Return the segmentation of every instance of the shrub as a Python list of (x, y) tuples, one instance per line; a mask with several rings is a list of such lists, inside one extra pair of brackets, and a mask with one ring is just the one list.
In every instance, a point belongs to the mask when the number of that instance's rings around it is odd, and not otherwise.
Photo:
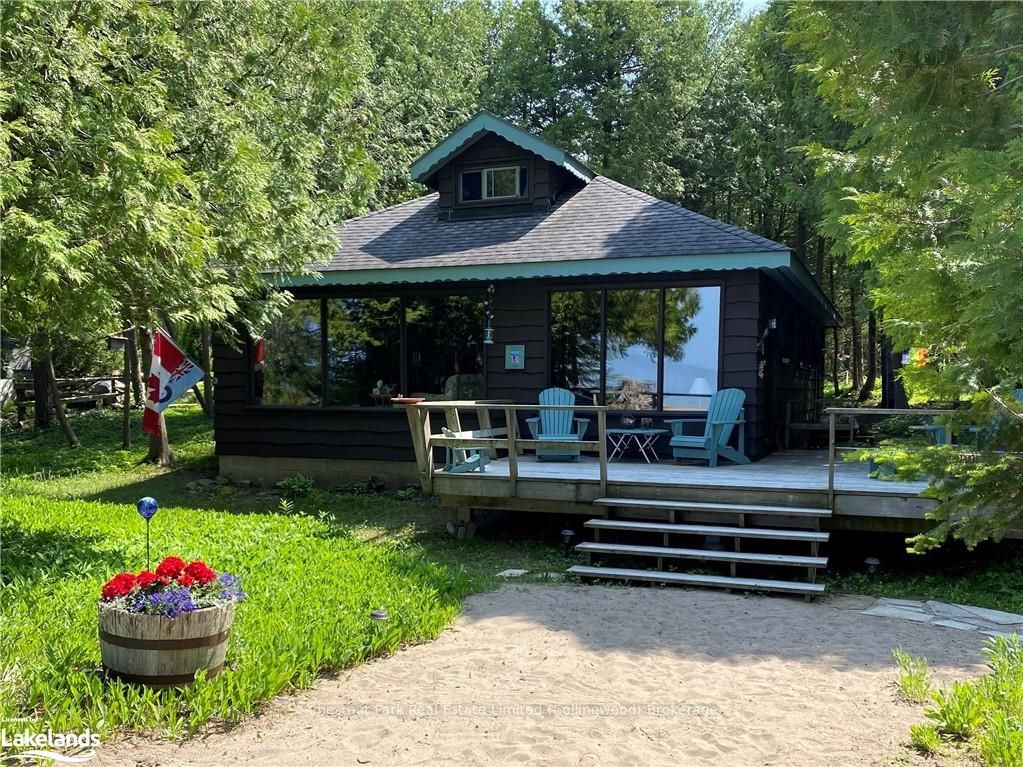
[(930, 699), (932, 686), (926, 659), (914, 657), (901, 648), (895, 648), (892, 652), (893, 657), (900, 668), (896, 683), (900, 696), (909, 702), (924, 703)]

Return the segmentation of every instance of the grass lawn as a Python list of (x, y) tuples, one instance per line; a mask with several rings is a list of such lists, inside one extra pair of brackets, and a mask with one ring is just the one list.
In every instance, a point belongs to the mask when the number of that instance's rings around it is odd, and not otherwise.
[[(216, 473), (210, 424), (194, 406), (168, 410), (168, 430), (180, 463), (171, 471), (137, 464), (145, 449), (120, 450), (119, 414), (93, 411), (74, 418), (83, 448), (72, 451), (63, 446), (59, 430), (4, 434), (2, 558), (0, 718), (32, 717), (35, 730), (110, 732), (120, 728), (179, 736), (213, 720), (227, 722), (249, 714), (277, 693), (310, 685), (318, 673), (339, 670), (402, 645), (432, 639), (453, 619), (466, 595), (496, 586), (495, 572), (514, 566), (541, 572), (563, 570), (567, 562), (555, 540), (456, 540), (443, 529), (449, 513), (428, 498), (311, 492), (283, 511), (275, 494), (223, 485), (201, 495), (186, 491), (188, 481)], [(214, 568), (240, 575), (248, 598), (238, 609), (228, 654), (228, 669), (217, 678), (180, 691), (146, 691), (100, 676), (96, 604), (100, 587), (113, 573), (145, 567), (144, 523), (134, 510), (134, 501), (149, 494), (162, 504), (152, 523), (153, 560), (171, 554), (207, 560)], [(386, 623), (371, 622), (370, 611), (385, 606), (392, 618)]]
[[(575, 560), (560, 551), (557, 518), (533, 515), (515, 520), (515, 527), (474, 539), (455, 540), (443, 529), (451, 514), (432, 500), (405, 493), (376, 494), (314, 490), (283, 509), (276, 493), (219, 484), (200, 494), (187, 491), (187, 482), (216, 474), (211, 425), (193, 405), (168, 410), (169, 433), (179, 462), (172, 470), (138, 464), (146, 447), (121, 451), (119, 413), (92, 411), (74, 417), (83, 448), (67, 450), (58, 429), (3, 434), (3, 495), (0, 623), (0, 718), (31, 717), (35, 731), (151, 731), (173, 736), (189, 733), (210, 722), (228, 722), (252, 713), (276, 694), (311, 685), (317, 674), (342, 669), (405, 644), (432, 639), (453, 619), (466, 595), (497, 586), (496, 571), (514, 567), (541, 573), (563, 570)], [(144, 523), (134, 510), (135, 501), (148, 494), (162, 505), (152, 524), (154, 561), (168, 554), (204, 559), (215, 568), (242, 576), (247, 598), (238, 609), (224, 674), (185, 690), (153, 692), (106, 680), (100, 675), (96, 604), (101, 584), (116, 572), (145, 567)], [(1023, 612), (1023, 562), (1015, 549), (1002, 547), (998, 556), (975, 555), (968, 566), (942, 572), (937, 554), (868, 578), (859, 567), (837, 567), (827, 577), (830, 587), (859, 593), (948, 600)], [(384, 606), (392, 618), (386, 623), (371, 622), (370, 611)], [(852, 566), (863, 559), (860, 553), (845, 557)]]

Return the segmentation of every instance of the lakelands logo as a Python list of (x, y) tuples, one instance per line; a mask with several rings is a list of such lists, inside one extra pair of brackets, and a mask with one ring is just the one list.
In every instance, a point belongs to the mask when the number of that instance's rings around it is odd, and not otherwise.
[(50, 728), (46, 732), (34, 733), (28, 729), (12, 732), (5, 728), (0, 728), (0, 745), (10, 759), (33, 761), (44, 759), (60, 764), (77, 764), (90, 761), (96, 757), (95, 750), (101, 743), (99, 735), (93, 733), (88, 728), (78, 733), (53, 732)]

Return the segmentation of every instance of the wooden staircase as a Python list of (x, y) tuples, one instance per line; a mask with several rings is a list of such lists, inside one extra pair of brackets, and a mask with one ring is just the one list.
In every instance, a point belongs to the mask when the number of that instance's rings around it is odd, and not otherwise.
[[(829, 540), (829, 533), (820, 531), (820, 521), (831, 516), (831, 509), (818, 508), (602, 497), (592, 503), (605, 511), (603, 517), (588, 520), (584, 526), (593, 532), (593, 540), (580, 543), (574, 548), (587, 554), (587, 564), (572, 566), (567, 572), (584, 578), (638, 581), (752, 591), (768, 591), (803, 595), (808, 599), (825, 592), (824, 585), (816, 582), (817, 572), (827, 567), (827, 558), (819, 555), (819, 546)], [(774, 572), (791, 568), (805, 570), (805, 579), (777, 578)], [(693, 565), (683, 566), (687, 562), (700, 562), (703, 570), (715, 567), (719, 572), (691, 572)], [(655, 562), (651, 570), (630, 562)], [(618, 565), (619, 560), (629, 561), (629, 566)], [(613, 566), (604, 564), (608, 559), (616, 561)]]

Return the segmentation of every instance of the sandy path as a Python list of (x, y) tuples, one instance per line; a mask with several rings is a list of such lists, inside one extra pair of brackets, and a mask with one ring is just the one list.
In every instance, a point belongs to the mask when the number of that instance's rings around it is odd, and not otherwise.
[(184, 743), (122, 741), (100, 750), (101, 765), (463, 765), (765, 765), (792, 767), (855, 767), (918, 762), (904, 747), (908, 725), (923, 718), (919, 708), (897, 702), (891, 684), (895, 672), (889, 651), (899, 645), (930, 660), (939, 679), (980, 674), (982, 635), (860, 615), (840, 600), (816, 605), (789, 598), (752, 598), (716, 592), (568, 586), (510, 586), (469, 599), (462, 617), (436, 641), (357, 668), (338, 680), (323, 680), (317, 689), (275, 702), (264, 715), (233, 730)]

